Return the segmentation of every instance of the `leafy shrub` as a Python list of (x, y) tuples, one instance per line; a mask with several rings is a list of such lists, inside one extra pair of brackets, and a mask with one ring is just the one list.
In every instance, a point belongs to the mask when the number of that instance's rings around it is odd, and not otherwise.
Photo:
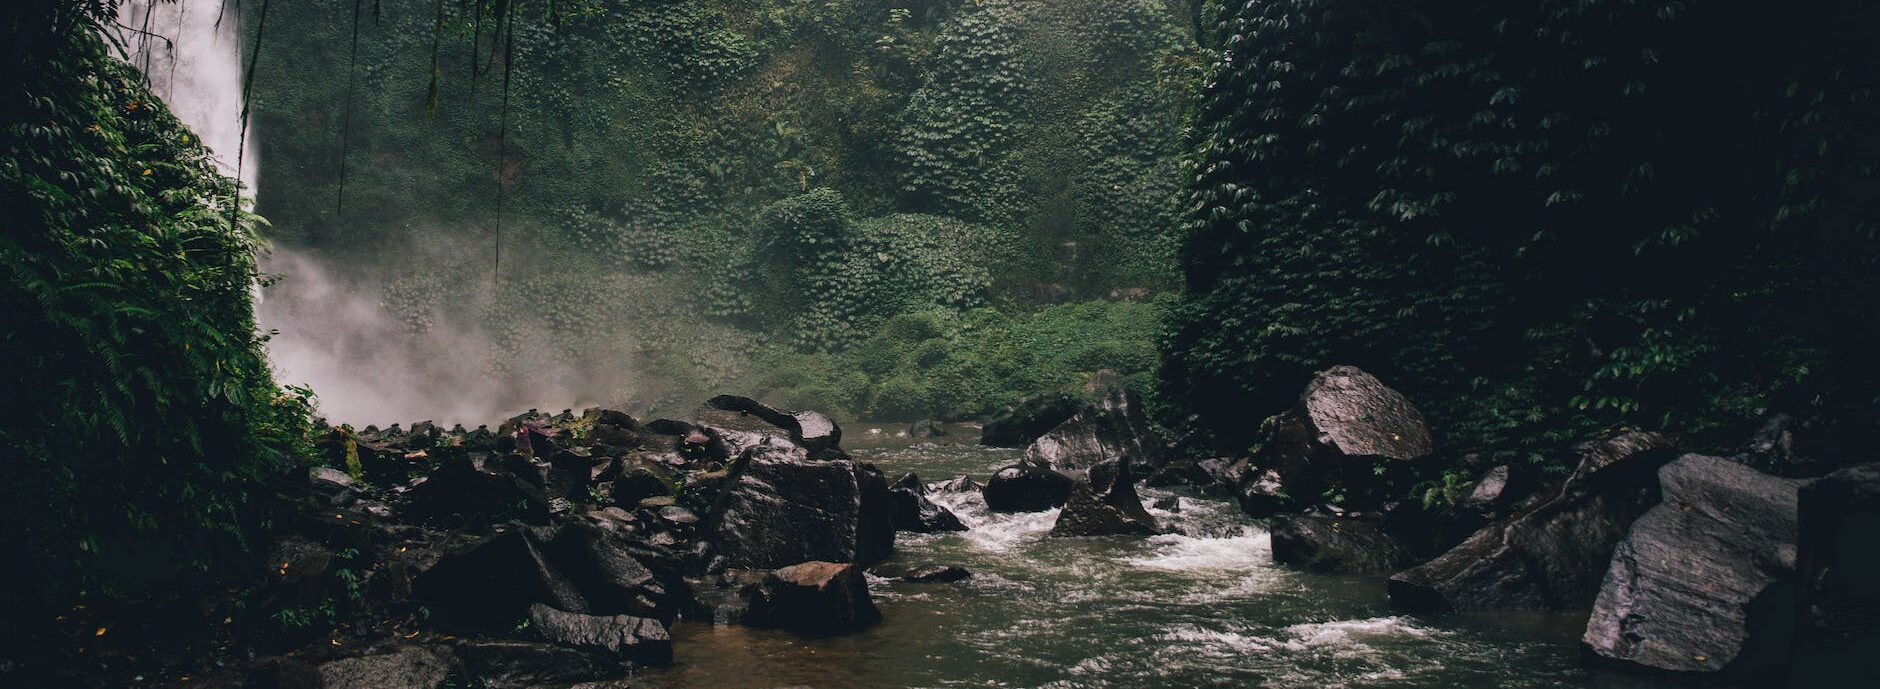
[(252, 314), (250, 291), (257, 281), (255, 217), (234, 209), (237, 182), (218, 173), (207, 151), (128, 66), (111, 55), (98, 26), (112, 17), (85, 15), (61, 2), (50, 19), (38, 3), (5, 11), (9, 25), (35, 27), (20, 39), (40, 41), (22, 64), (7, 64), (19, 88), (0, 91), (0, 204), (9, 223), (0, 237), (0, 308), (8, 317), (0, 336), (8, 361), (0, 391), (0, 443), (9, 474), (0, 491), (0, 511), (9, 527), (0, 552), (8, 563), (6, 607), (60, 604), (76, 593), (171, 594), (198, 590), (243, 564), (239, 555), (261, 527), (270, 497), (264, 486), (306, 454), (307, 391), (284, 391), (274, 386)]

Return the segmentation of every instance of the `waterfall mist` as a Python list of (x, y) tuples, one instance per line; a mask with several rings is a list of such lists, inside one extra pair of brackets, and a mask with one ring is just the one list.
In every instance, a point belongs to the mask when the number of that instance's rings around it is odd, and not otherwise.
[[(318, 412), (331, 423), (383, 424), (431, 419), (447, 423), (486, 424), (531, 406), (598, 404), (618, 391), (622, 376), (546, 361), (507, 372), (489, 370), (489, 354), (496, 343), (491, 335), (465, 318), (444, 318), (420, 328), (394, 317), (378, 299), (388, 281), (370, 276), (353, 262), (326, 258), (277, 243), (259, 261), (269, 280), (255, 291), (256, 317), (261, 330), (274, 332), (267, 345), (278, 384), (310, 387), (317, 399)], [(258, 194), (256, 126), (242, 123), (244, 62), (239, 4), (208, 0), (155, 0), (121, 4), (118, 19), (123, 58), (143, 72), (174, 114), (212, 150), (219, 170), (242, 181), (249, 206)], [(453, 294), (453, 314), (490, 313), (490, 293), (473, 287)]]

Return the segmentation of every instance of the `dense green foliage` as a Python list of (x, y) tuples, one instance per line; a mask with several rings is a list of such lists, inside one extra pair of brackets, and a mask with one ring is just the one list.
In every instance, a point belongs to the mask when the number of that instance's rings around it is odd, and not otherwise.
[(1441, 443), (1516, 456), (1583, 438), (1592, 429), (1628, 424), (1691, 434), (1696, 447), (1770, 408), (1810, 415), (1873, 407), (1876, 387), (1874, 306), (1880, 297), (1875, 190), (1877, 41), (1874, 2), (1779, 4), (1708, 1), (1555, 0), (1534, 3), (1279, 0), (1229, 5), (1206, 35), (1224, 42), (1203, 97), (1192, 217), (1181, 258), (1188, 293), (1173, 313), (1163, 376), (1169, 397), (1196, 410), (1225, 447), (1245, 447), (1254, 429), (1247, 415), (1282, 409), (1315, 369), (1355, 363), (1403, 390), (1427, 411)]
[(257, 528), (264, 480), (295, 461), (304, 444), (307, 400), (274, 387), (253, 318), (249, 294), (256, 280), (254, 218), (234, 211), (236, 182), (218, 174), (205, 149), (99, 36), (96, 26), (112, 14), (70, 2), (14, 7), (32, 23), (20, 32), (39, 47), (6, 68), (24, 81), (0, 94), (0, 213), (8, 222), (0, 237), (0, 348), (6, 359), (0, 384), (0, 455), (6, 458), (7, 479), (0, 486), (0, 517), (7, 525), (0, 552), (7, 563), (5, 606), (55, 605), (78, 593), (141, 593), (158, 586), (211, 584), (203, 572), (231, 563)]
[[(387, 0), (361, 15), (356, 57), (350, 3), (277, 3), (261, 56), (254, 97), (260, 145), (260, 207), (288, 247), (345, 266), (337, 276), (346, 292), (373, 295), (415, 335), (490, 333), (485, 376), (525, 371), (622, 388), (611, 392), (652, 404), (738, 387), (772, 348), (838, 352), (898, 314), (931, 306), (1004, 308), (1153, 291), (1172, 285), (1185, 130), (1201, 66), (1180, 7), (1164, 0), (930, 0), (925, 2), (754, 0), (569, 0), (553, 3), (448, 2)], [(831, 214), (828, 227), (809, 227), (815, 213)]]
[(1151, 390), (1158, 363), (1156, 344), (1164, 302), (1092, 302), (1044, 307), (1033, 312), (1013, 314), (987, 308), (964, 311), (936, 309), (903, 313), (835, 357), (776, 351), (765, 363), (760, 392), (784, 406), (829, 409), (853, 417), (883, 420), (962, 419), (984, 416), (1040, 390), (1078, 390), (1088, 385), (1095, 374), (1107, 370), (1117, 375), (1115, 382), (1142, 391)]

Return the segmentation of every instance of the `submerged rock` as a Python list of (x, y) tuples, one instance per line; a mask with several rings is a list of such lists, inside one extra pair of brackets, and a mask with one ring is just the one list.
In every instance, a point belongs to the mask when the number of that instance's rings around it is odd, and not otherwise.
[(1765, 679), (1786, 663), (1793, 624), (1797, 481), (1778, 478), (1723, 458), (1687, 455), (1659, 470), (1663, 501), (1638, 518), (1615, 551), (1582, 640), (1589, 654), (1600, 660), (1661, 671), (1703, 673), (1722, 672)]
[(1541, 501), (1531, 510), (1487, 526), (1441, 556), (1391, 577), (1388, 589), (1392, 604), (1418, 611), (1521, 609), (1586, 609), (1593, 603), (1613, 552), (1632, 522), (1658, 501), (1657, 470), (1675, 452), (1670, 439), (1654, 433), (1632, 432), (1586, 445), (1576, 471), (1551, 497)]
[(1031, 461), (1022, 462), (1000, 469), (983, 489), (982, 494), (989, 510), (997, 512), (1034, 512), (1047, 510), (1065, 504), (1078, 480), (1043, 464)]
[(811, 561), (775, 570), (752, 590), (742, 621), (749, 626), (782, 628), (808, 635), (825, 636), (841, 634), (865, 628), (879, 621), (882, 617), (869, 596), (864, 570), (854, 564)]
[(998, 447), (1023, 447), (1052, 430), (1076, 414), (1080, 405), (1074, 396), (1060, 392), (1042, 394), (1027, 398), (1013, 407), (994, 414), (987, 420), (982, 429), (979, 444)]
[(1269, 520), (1268, 527), (1273, 557), (1275, 562), (1318, 573), (1352, 573), (1393, 571), (1402, 566), (1408, 559), (1404, 548), (1382, 532), (1377, 524), (1361, 520), (1299, 515), (1279, 515)]
[(529, 609), (529, 619), (532, 628), (546, 640), (569, 647), (604, 653), (625, 660), (647, 665), (669, 665), (672, 661), (672, 642), (665, 626), (657, 620), (623, 615), (601, 616), (567, 612), (537, 603)]
[(971, 572), (957, 565), (889, 563), (883, 563), (868, 570), (876, 576), (911, 583), (948, 583), (963, 580), (972, 577)]
[(1850, 689), (1880, 686), (1880, 536), (1880, 462), (1841, 469), (1799, 490), (1799, 537), (1797, 553), (1799, 613), (1788, 686), (1830, 689)]
[(1368, 373), (1351, 366), (1337, 366), (1320, 373), (1308, 385), (1295, 408), (1269, 420), (1271, 432), (1252, 462), (1260, 471), (1248, 473), (1247, 481), (1273, 481), (1278, 487), (1243, 488), (1242, 503), (1258, 518), (1299, 505), (1315, 503), (1331, 490), (1343, 489), (1349, 501), (1367, 505), (1381, 493), (1377, 469), (1428, 456), (1434, 448), (1424, 417), (1409, 400)]

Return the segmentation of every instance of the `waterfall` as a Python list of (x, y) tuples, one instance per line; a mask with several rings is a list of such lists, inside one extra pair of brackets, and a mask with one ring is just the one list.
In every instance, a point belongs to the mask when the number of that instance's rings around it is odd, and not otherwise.
[(218, 168), (226, 175), (239, 177), (253, 199), (257, 169), (253, 126), (248, 127), (246, 147), (242, 140), (242, 61), (240, 53), (239, 9), (220, 0), (127, 0), (119, 7), (120, 38), (126, 50), (125, 59), (145, 73), (155, 93), (163, 99), (173, 113), (213, 151)]

